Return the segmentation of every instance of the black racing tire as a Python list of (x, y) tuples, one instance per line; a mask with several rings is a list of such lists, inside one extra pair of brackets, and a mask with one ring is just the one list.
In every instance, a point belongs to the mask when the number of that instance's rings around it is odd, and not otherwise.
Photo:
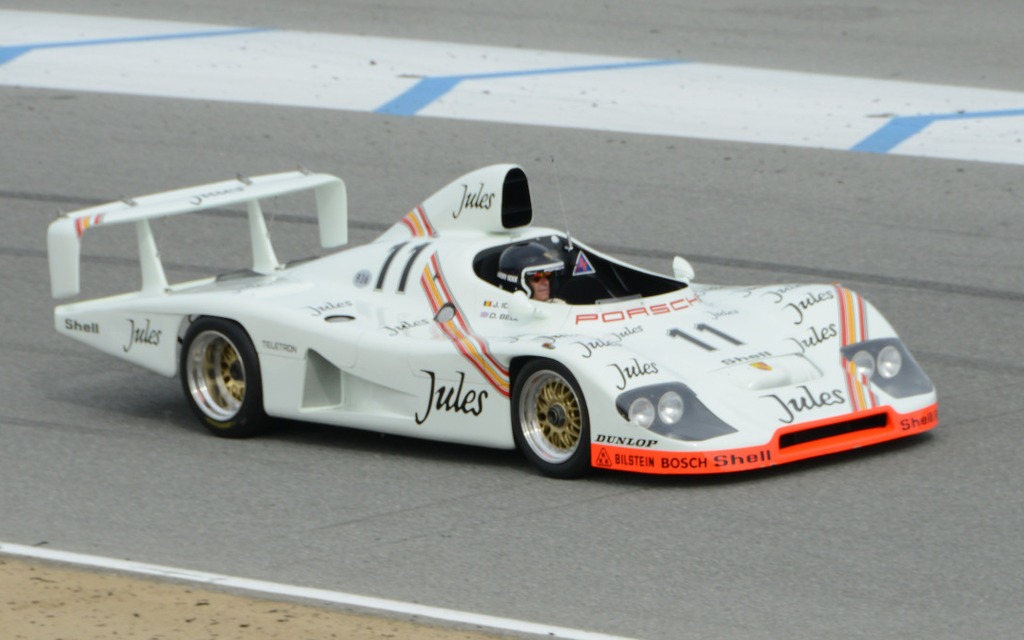
[(180, 355), (179, 373), (185, 396), (191, 408), (202, 424), (214, 435), (229, 438), (244, 438), (260, 434), (268, 430), (271, 424), (263, 409), (262, 384), (258, 357), (250, 339), (242, 327), (233, 321), (212, 317), (202, 317), (193, 322), (185, 334)]
[(576, 380), (565, 366), (552, 360), (538, 359), (526, 363), (515, 377), (511, 401), (513, 436), (517, 447), (527, 459), (545, 475), (557, 478), (575, 478), (586, 474), (591, 470), (589, 417), (584, 397)]

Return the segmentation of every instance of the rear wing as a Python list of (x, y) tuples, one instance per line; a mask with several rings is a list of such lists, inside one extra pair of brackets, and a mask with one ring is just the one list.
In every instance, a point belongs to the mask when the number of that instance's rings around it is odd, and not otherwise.
[(271, 273), (281, 268), (271, 243), (260, 203), (263, 199), (310, 190), (315, 192), (321, 246), (327, 250), (347, 244), (347, 197), (344, 182), (335, 176), (298, 171), (248, 178), (240, 176), (236, 179), (153, 194), (133, 199), (126, 199), (68, 213), (51, 223), (48, 228), (47, 241), (52, 297), (57, 298), (71, 297), (80, 293), (80, 254), (81, 238), (86, 231), (113, 224), (134, 223), (136, 228), (142, 277), (141, 292), (162, 293), (168, 286), (149, 220), (242, 204), (247, 206), (253, 258), (253, 271), (264, 274)]

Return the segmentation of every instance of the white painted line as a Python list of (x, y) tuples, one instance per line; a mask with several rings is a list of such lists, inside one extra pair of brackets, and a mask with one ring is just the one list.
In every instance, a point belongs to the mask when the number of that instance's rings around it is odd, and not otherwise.
[(572, 640), (630, 640), (629, 638), (467, 612), (396, 601), (322, 589), (303, 587), (144, 563), (8, 543), (0, 542), (0, 554), (58, 562), (131, 574), (144, 575), (228, 588), (274, 596), (281, 596), (343, 605), (452, 623), (477, 626), (489, 629)]
[(395, 116), (420, 116), (852, 151), (1024, 164), (1024, 93), (717, 65), (683, 60), (651, 60), (399, 39), (0, 10), (0, 85), (371, 112)]

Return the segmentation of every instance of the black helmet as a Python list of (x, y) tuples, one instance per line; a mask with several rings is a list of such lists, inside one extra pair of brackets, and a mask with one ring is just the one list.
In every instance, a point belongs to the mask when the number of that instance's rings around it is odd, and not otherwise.
[(556, 253), (537, 242), (522, 242), (506, 248), (502, 253), (499, 259), (497, 276), (501, 287), (506, 290), (514, 292), (520, 289), (532, 298), (532, 292), (527, 283), (527, 278), (537, 272), (552, 272), (564, 270), (564, 264), (561, 259)]

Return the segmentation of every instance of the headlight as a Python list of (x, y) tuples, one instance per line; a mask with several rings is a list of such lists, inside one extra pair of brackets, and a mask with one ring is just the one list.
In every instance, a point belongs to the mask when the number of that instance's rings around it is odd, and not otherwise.
[(655, 413), (654, 406), (650, 400), (645, 397), (640, 397), (633, 401), (629, 407), (628, 419), (635, 424), (646, 429), (650, 427), (654, 421)]
[(648, 430), (652, 433), (676, 440), (695, 442), (703, 441), (736, 432), (734, 428), (730, 426), (709, 410), (690, 388), (679, 382), (670, 382), (634, 388), (617, 395), (615, 405), (620, 416), (631, 424)]
[(682, 397), (674, 391), (669, 391), (660, 396), (658, 403), (658, 416), (663, 423), (667, 425), (675, 424), (682, 416), (684, 412), (684, 403)]
[(869, 380), (875, 372), (875, 358), (867, 351), (862, 350), (857, 352), (853, 357), (851, 361), (855, 364), (857, 374), (863, 376)]
[(877, 360), (878, 372), (883, 378), (890, 379), (898, 375), (902, 367), (903, 358), (899, 350), (892, 345), (888, 345), (880, 350)]
[(893, 397), (902, 398), (933, 392), (934, 385), (897, 337), (874, 339), (842, 347), (841, 352), (844, 358), (855, 365), (857, 374), (867, 374), (869, 365), (872, 375), (871, 384)]

